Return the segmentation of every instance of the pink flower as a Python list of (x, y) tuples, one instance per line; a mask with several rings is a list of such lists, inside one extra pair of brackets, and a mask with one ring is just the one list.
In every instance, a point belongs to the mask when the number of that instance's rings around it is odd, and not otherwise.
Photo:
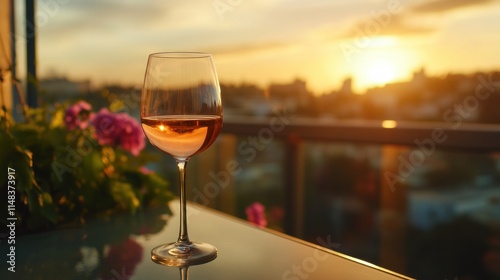
[(147, 175), (154, 173), (155, 172), (149, 169), (145, 166), (143, 166), (139, 168), (139, 170), (142, 174)]
[(134, 272), (138, 264), (142, 261), (143, 253), (143, 248), (138, 242), (131, 238), (128, 238), (123, 241), (117, 244), (110, 245), (109, 250), (107, 254), (103, 260), (104, 267), (100, 270), (100, 275), (102, 279), (116, 279), (115, 276), (116, 272), (120, 275), (124, 276), (129, 277), (134, 274)]
[(267, 220), (265, 214), (265, 208), (261, 203), (257, 202), (254, 203), (247, 207), (245, 211), (247, 216), (248, 221), (258, 226), (263, 227), (267, 226)]
[(90, 112), (93, 107), (88, 103), (84, 101), (79, 101), (70, 107), (66, 110), (65, 115), (64, 121), (66, 126), (69, 130), (73, 130), (77, 127), (81, 129), (85, 129), (88, 125), (88, 121), (92, 119), (93, 115), (94, 114)]
[(92, 121), (92, 123), (96, 130), (96, 138), (101, 145), (113, 145), (111, 146), (120, 145), (125, 150), (129, 152), (136, 157), (145, 146), (145, 137), (139, 124), (136, 120), (125, 113), (114, 114), (105, 108), (102, 108), (95, 116)]
[(117, 115), (111, 112), (105, 108), (102, 108), (95, 116), (92, 121), (92, 123), (95, 128), (96, 138), (100, 145), (117, 145), (119, 142), (119, 138), (121, 130), (119, 121), (118, 120)]
[(120, 144), (122, 148), (128, 151), (135, 156), (139, 155), (140, 151), (145, 147), (145, 137), (143, 133), (142, 129), (138, 122), (127, 114), (121, 112), (118, 116), (121, 128), (121, 132), (119, 140), (119, 144)]

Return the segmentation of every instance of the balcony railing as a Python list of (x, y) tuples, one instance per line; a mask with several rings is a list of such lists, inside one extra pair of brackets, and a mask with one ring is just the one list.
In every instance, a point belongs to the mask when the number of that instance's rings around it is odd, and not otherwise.
[[(268, 118), (226, 117), (220, 140), (202, 156), (194, 158), (191, 168), (195, 170), (193, 200), (238, 216), (245, 217), (244, 208), (254, 200), (260, 200), (267, 206), (271, 226), (295, 236), (312, 241), (319, 236), (328, 235), (339, 245), (338, 250), (405, 274), (420, 278), (452, 279), (460, 274), (449, 275), (452, 270), (421, 268), (428, 263), (419, 259), (425, 250), (432, 252), (435, 248), (417, 248), (421, 245), (428, 246), (423, 235), (431, 239), (433, 231), (465, 216), (492, 230), (490, 238), (499, 238), (497, 217), (500, 221), (500, 125), (472, 124), (456, 120), (452, 123), (425, 123), (385, 121), (339, 121), (298, 118), (277, 114)], [(460, 260), (449, 259), (444, 261), (454, 268)], [(273, 204), (280, 205), (284, 214), (280, 216)], [(278, 217), (283, 217), (277, 225), (272, 223)], [(476, 246), (488, 241), (477, 239)], [(483, 266), (478, 273), (487, 273)], [(465, 247), (456, 251), (469, 250)]]
[[(437, 148), (452, 148), (479, 151), (498, 151), (500, 147), (500, 125), (490, 124), (464, 123), (458, 120), (449, 123), (425, 122), (410, 122), (386, 120), (382, 121), (362, 120), (344, 120), (340, 121), (330, 120), (298, 118), (276, 115), (277, 120), (264, 118), (242, 117), (230, 117), (225, 119), (224, 123), (223, 132), (238, 135), (257, 135), (264, 129), (270, 128), (277, 137), (284, 138), (292, 136), (297, 136), (304, 140), (340, 142), (414, 146), (418, 145), (418, 140), (430, 139), (435, 143)], [(283, 129), (272, 129), (274, 122), (285, 124)], [(432, 137), (445, 140), (443, 141), (434, 141)]]

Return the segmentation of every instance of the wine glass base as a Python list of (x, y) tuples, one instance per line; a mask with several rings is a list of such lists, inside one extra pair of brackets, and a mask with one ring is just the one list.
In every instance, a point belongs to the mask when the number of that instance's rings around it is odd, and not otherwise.
[(207, 243), (201, 243), (193, 242), (189, 244), (183, 244), (176, 242), (173, 243), (165, 244), (155, 247), (151, 252), (151, 259), (155, 262), (167, 266), (173, 266), (177, 267), (193, 265), (206, 263), (214, 260), (217, 256), (217, 248)]

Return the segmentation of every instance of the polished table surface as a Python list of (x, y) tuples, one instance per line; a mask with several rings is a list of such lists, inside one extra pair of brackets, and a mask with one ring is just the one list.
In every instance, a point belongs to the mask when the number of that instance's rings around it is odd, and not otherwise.
[[(316, 279), (354, 280), (359, 279), (411, 279), (406, 277), (330, 250), (270, 230), (258, 228), (244, 221), (213, 210), (189, 203), (188, 208), (188, 227), (191, 240), (210, 243), (218, 248), (218, 255), (216, 259), (208, 263), (189, 267), (188, 270), (155, 264), (150, 257), (151, 249), (160, 244), (176, 240), (179, 226), (177, 200), (170, 203), (171, 214), (164, 214), (166, 210), (136, 214), (132, 216), (115, 216), (105, 219), (88, 221), (84, 226), (16, 237), (16, 273), (8, 272), (5, 266), (0, 275), (2, 279), (187, 279), (195, 280), (226, 279), (287, 279), (291, 280)], [(327, 243), (329, 237), (319, 237)], [(2, 256), (5, 248), (2, 243)]]

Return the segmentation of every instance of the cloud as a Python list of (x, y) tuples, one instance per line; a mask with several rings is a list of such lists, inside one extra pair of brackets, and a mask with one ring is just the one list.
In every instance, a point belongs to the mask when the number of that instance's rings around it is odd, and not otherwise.
[(169, 17), (170, 5), (163, 1), (148, 1), (144, 2), (136, 0), (126, 0), (122, 1), (112, 0), (103, 1), (95, 0), (87, 0), (85, 1), (70, 1), (66, 4), (61, 4), (55, 7), (47, 4), (57, 1), (40, 1), (37, 13), (46, 15), (46, 20), (43, 25), (39, 25), (40, 30), (46, 36), (54, 39), (59, 38), (67, 39), (89, 33), (96, 34), (107, 34), (112, 37), (114, 32), (128, 29), (133, 30), (147, 27), (157, 22), (166, 17)]
[(479, 6), (487, 4), (494, 2), (493, 0), (437, 0), (433, 1), (428, 1), (421, 4), (417, 5), (412, 8), (412, 11), (418, 13), (428, 13), (445, 12), (457, 9), (469, 7), (474, 6)]
[(266, 42), (264, 43), (242, 43), (232, 44), (210, 48), (207, 49), (207, 51), (215, 55), (241, 55), (245, 54), (246, 55), (261, 52), (268, 51), (281, 50), (287, 48), (293, 47), (293, 44), (284, 42)]
[(427, 26), (416, 23), (406, 16), (400, 15), (391, 15), (386, 25), (379, 19), (373, 17), (367, 20), (359, 21), (340, 37), (343, 38), (349, 38), (369, 36), (379, 36), (402, 35), (417, 35), (429, 33), (435, 30), (437, 26)]
[[(419, 35), (428, 34), (439, 30), (440, 24), (444, 19), (444, 14), (460, 9), (470, 8), (474, 6), (482, 6), (494, 2), (494, 0), (433, 0), (418, 4), (414, 6), (401, 6), (401, 11), (398, 13), (389, 13), (386, 9), (378, 10), (375, 9), (362, 19), (358, 21), (343, 34), (340, 38), (351, 38), (366, 34), (370, 36), (386, 36), (393, 35), (397, 36), (414, 35)], [(381, 12), (386, 14), (386, 18), (379, 16)]]

